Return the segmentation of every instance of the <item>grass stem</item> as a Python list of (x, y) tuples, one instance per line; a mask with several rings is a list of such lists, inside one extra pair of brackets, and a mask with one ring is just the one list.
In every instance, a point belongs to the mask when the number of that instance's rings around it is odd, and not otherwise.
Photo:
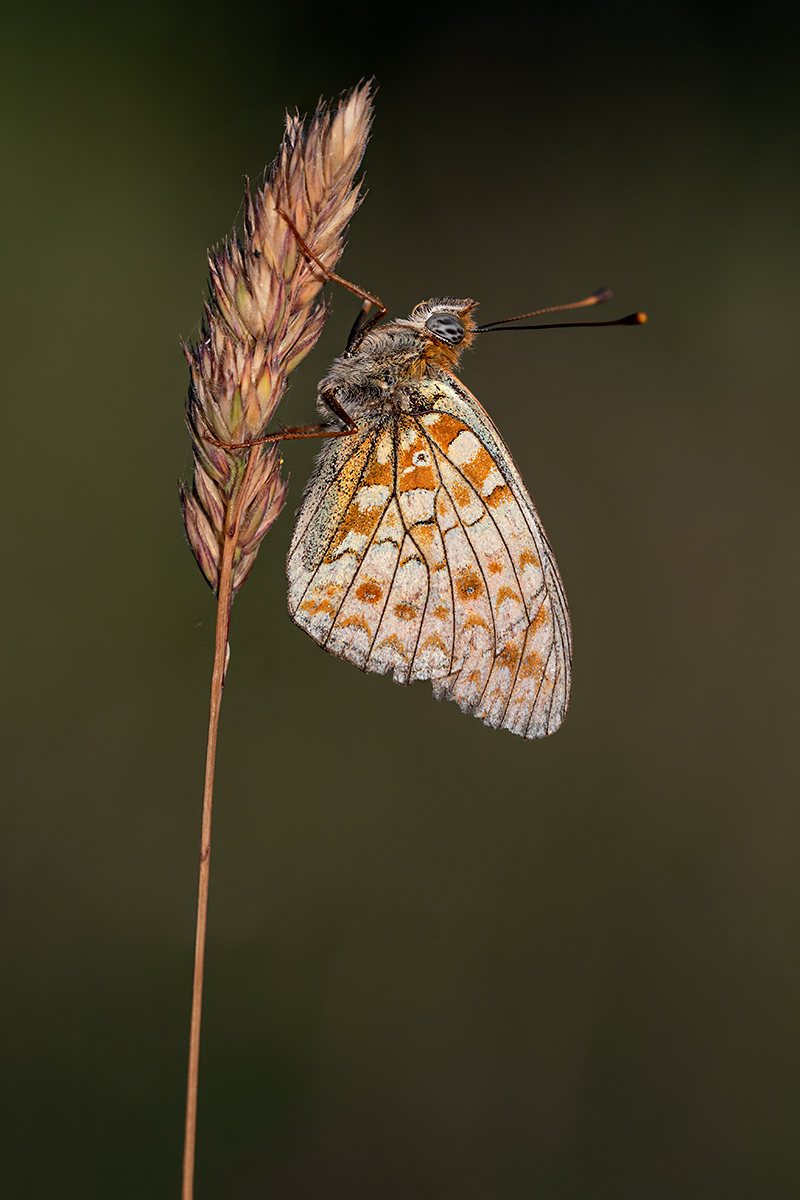
[[(181, 485), (180, 494), (187, 539), (206, 580), (217, 595), (217, 615), (204, 787), (181, 1200), (192, 1200), (194, 1185), (200, 1042), (210, 869), (212, 807), (220, 711), (227, 665), (232, 600), (248, 577), (262, 541), (285, 504), (288, 482), (282, 478), (279, 441), (267, 443), (261, 436), (272, 420), (291, 373), (315, 345), (329, 312), (319, 293), (342, 255), (348, 223), (361, 202), (356, 177), (368, 138), (372, 117), (371, 87), (365, 82), (345, 94), (335, 108), (319, 103), (308, 124), (298, 115), (288, 117), (279, 153), (260, 188), (246, 187), (242, 237), (235, 234), (210, 255), (211, 286), (198, 342), (184, 348), (191, 376), (185, 414), (193, 445), (193, 481)], [(243, 453), (242, 443), (254, 446)]]
[(182, 1184), (182, 1200), (193, 1200), (193, 1190), (196, 1136), (200, 1041), (210, 870), (212, 810), (216, 754), (220, 713), (227, 665), (229, 632), (233, 595), (234, 561), (249, 482), (258, 458), (251, 452), (241, 482), (234, 495), (234, 512), (232, 521), (226, 524), (224, 545), (219, 574), (214, 660), (211, 689), (199, 863), (198, 893), (186, 1105)]

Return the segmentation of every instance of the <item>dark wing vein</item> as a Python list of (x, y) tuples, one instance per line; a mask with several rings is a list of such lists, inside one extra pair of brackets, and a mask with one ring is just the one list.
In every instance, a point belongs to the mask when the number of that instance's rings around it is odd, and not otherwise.
[[(362, 566), (370, 549), (374, 543), (386, 513), (395, 497), (392, 490), (381, 512), (374, 529), (358, 558), (356, 568), (349, 583), (345, 589), (330, 628), (322, 645), (326, 646), (335, 627), (342, 609), (358, 576)], [(384, 604), (370, 647), (365, 660), (365, 669), (369, 661), (377, 634), (384, 614), (386, 605)], [(369, 453), (364, 466), (365, 470), (370, 457)], [(354, 500), (358, 490), (357, 486), (353, 494)], [(397, 565), (392, 577), (392, 584), (396, 573)], [(391, 586), (387, 592), (386, 604), (388, 603), (388, 597)], [(359, 481), (363, 476), (363, 469)]]
[[(517, 587), (519, 593), (527, 616), (529, 616), (529, 611), (524, 589), (521, 583), (514, 560), (514, 556), (502, 531), (492, 515), (482, 496), (478, 492), (470, 480), (452, 460), (446, 456), (444, 451), (437, 445), (423, 429), (422, 431), (435, 455), (439, 454), (446, 458), (449, 465), (456, 474), (460, 476), (463, 482), (478, 499), (483, 508), (486, 515), (494, 527), (498, 537), (503, 545), (511, 567)], [(472, 430), (462, 422), (463, 428), (473, 434), (483, 449), (487, 449), (473, 428)], [(522, 508), (513, 491), (511, 493), (518, 508)], [(529, 529), (528, 523), (526, 518), (526, 525)]]
[[(553, 639), (533, 700), (530, 707), (530, 714), (525, 727), (526, 738), (533, 719), (537, 701), (543, 684), (546, 677), (548, 667), (555, 648), (555, 639)], [(548, 715), (547, 720), (544, 724), (544, 731), (547, 733), (549, 722), (550, 709)], [(555, 683), (551, 691), (551, 707), (552, 705), (552, 697), (555, 691)]]
[[(488, 606), (492, 621), (492, 639), (497, 652), (497, 629), (494, 608), (488, 582), (481, 559), (472, 540), (467, 532), (468, 526), (462, 519), (454, 500), (443, 479), (441, 485), (448, 496), (454, 512), (472, 552), (482, 577)], [(464, 480), (466, 484), (475, 492), (468, 480)], [(443, 537), (443, 542), (446, 555), (447, 551), (446, 542)], [(478, 497), (481, 504), (483, 504), (482, 498)]]
[[(369, 670), (369, 663), (384, 618), (400, 564), (403, 540), (402, 538), (397, 546), (398, 552), (390, 583), (386, 591), (386, 597), (375, 627), (375, 633), (371, 641), (365, 660), (365, 669)], [(386, 510), (394, 499), (400, 516), (401, 524), (403, 519), (397, 494), (398, 430), (398, 424), (396, 418), (393, 423), (392, 440), (394, 458), (393, 467), (393, 483), (391, 495), (381, 516), (381, 523)]]
[[(330, 491), (340, 479), (341, 471), (337, 471), (331, 478), (321, 495), (313, 513), (307, 521), (303, 534), (289, 552), (289, 562), (296, 551), (300, 549), (307, 538), (308, 532), (312, 527), (323, 504)], [(362, 469), (347, 505), (349, 509), (361, 484), (364, 474), (373, 452), (378, 433), (377, 429), (371, 436), (372, 440), (372, 447), (367, 451)], [(315, 574), (325, 555), (340, 525), (336, 524), (329, 540), (322, 553), (322, 557), (314, 569)], [(307, 493), (313, 490), (313, 478), (307, 489)]]
[[(404, 515), (400, 501), (399, 494), (396, 495), (398, 512), (406, 535), (414, 545), (426, 570), (427, 580), (426, 597), (418, 627), (414, 649), (410, 660), (408, 673), (409, 679), (413, 671), (431, 592), (430, 583), (430, 566), (418, 542), (414, 537)], [(395, 488), (397, 494), (397, 467), (399, 459), (397, 444), (397, 436), (400, 422), (395, 422)], [(434, 517), (433, 521), (435, 525), (435, 515), (436, 497), (443, 485), (440, 471), (433, 456), (433, 461), (439, 480), (439, 485), (434, 496), (433, 507)], [(453, 653), (454, 636), (451, 640), (451, 665)], [(418, 422), (412, 420), (413, 424), (422, 432)], [(452, 594), (452, 579), (450, 579), (451, 590)], [(442, 541), (444, 548), (444, 537)], [(402, 542), (400, 549), (402, 551)]]
[[(298, 611), (301, 605), (314, 581), (332, 543), (341, 527), (342, 521), (335, 523), (331, 534), (310, 576), (308, 583), (298, 601), (296, 608)], [(374, 449), (374, 443), (377, 437), (377, 432), (373, 436), (373, 445), (371, 450), (367, 452), (361, 471), (345, 510), (345, 515), (349, 510), (359, 490), (372, 453)], [(300, 547), (317, 515), (326, 496), (338, 478), (337, 473), (323, 493), (313, 515), (306, 526), (306, 530), (302, 538), (297, 543), (296, 549)], [(383, 512), (380, 519), (383, 520)]]

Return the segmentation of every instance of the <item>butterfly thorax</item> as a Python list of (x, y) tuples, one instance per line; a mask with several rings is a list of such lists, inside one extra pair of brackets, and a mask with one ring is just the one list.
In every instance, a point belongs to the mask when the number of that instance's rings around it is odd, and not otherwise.
[[(320, 392), (332, 391), (356, 420), (378, 420), (388, 412), (414, 405), (414, 384), (425, 379), (441, 377), (442, 371), (455, 372), (461, 353), (474, 339), (475, 323), (470, 314), (475, 301), (447, 299), (428, 301), (417, 306), (408, 319), (394, 321), (368, 333), (353, 351), (334, 360), (329, 373), (319, 384)], [(455, 326), (455, 335), (448, 329), (448, 320)], [(437, 323), (443, 332), (437, 337)]]

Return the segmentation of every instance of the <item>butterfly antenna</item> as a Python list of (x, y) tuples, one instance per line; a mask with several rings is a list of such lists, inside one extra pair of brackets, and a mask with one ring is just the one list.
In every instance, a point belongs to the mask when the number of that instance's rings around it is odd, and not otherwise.
[(576, 302), (543, 308), (515, 316), (487, 323), (478, 327), (478, 331), (487, 331), (496, 326), (549, 313), (594, 306), (603, 303), (612, 298), (612, 290), (604, 287), (599, 289), (591, 295), (580, 301)]
[(532, 326), (486, 326), (478, 327), (476, 332), (509, 332), (518, 330), (522, 331), (565, 328), (592, 327), (627, 325), (644, 325), (648, 319), (646, 313), (639, 311), (614, 320), (602, 321), (569, 322), (551, 323)]

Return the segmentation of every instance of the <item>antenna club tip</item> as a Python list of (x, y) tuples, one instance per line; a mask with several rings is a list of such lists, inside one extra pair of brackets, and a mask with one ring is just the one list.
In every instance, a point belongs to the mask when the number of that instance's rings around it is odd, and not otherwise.
[(613, 297), (613, 293), (611, 289), (607, 287), (601, 287), (590, 298), (594, 303), (599, 304), (608, 301)]
[(647, 323), (648, 318), (646, 313), (641, 311), (634, 314), (634, 319), (636, 324), (642, 325)]

